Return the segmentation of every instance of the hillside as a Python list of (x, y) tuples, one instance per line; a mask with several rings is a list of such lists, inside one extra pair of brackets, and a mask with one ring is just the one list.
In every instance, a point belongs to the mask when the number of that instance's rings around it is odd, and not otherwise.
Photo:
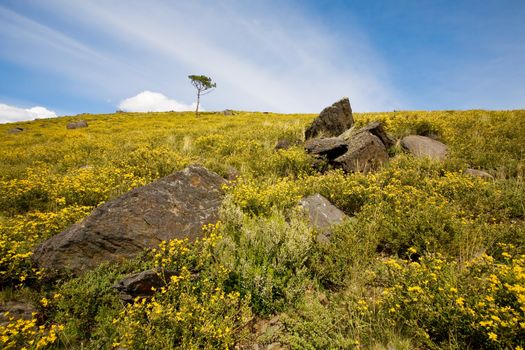
[[(417, 159), (403, 152), (399, 142), (388, 150), (391, 160), (376, 172), (347, 174), (337, 168), (321, 173), (303, 147), (304, 131), (317, 115), (236, 112), (231, 116), (206, 111), (197, 119), (193, 113), (120, 113), (105, 115), (83, 115), (0, 125), (0, 300), (4, 311), (14, 306), (26, 311), (26, 320), (10, 313), (0, 318), (0, 343), (4, 348), (101, 349), (324, 349), (328, 348), (397, 349), (524, 349), (525, 337), (525, 111), (400, 111), (385, 113), (353, 113), (357, 127), (378, 120), (395, 140), (413, 134), (433, 136), (449, 146), (446, 160)], [(31, 261), (34, 247), (90, 214), (94, 208), (125, 193), (191, 165), (199, 164), (229, 180), (218, 224), (206, 226), (204, 238), (192, 243), (185, 240), (170, 241), (120, 264), (105, 264), (78, 277), (50, 278)], [(352, 219), (334, 228), (330, 240), (322, 243), (297, 207), (299, 199), (318, 192)], [(178, 272), (151, 298), (139, 298), (130, 303), (123, 302), (113, 286), (126, 275), (153, 268)], [(494, 179), (465, 175), (467, 168), (487, 171)], [(67, 130), (66, 123), (83, 119), (89, 127)], [(274, 150), (276, 141), (285, 139), (294, 145), (287, 150)], [(10, 134), (15, 125), (25, 130)]]

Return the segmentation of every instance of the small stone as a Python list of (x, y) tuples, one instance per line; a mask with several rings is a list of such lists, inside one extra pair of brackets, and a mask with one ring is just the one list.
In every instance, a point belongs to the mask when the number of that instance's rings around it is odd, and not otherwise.
[(310, 225), (319, 231), (318, 241), (324, 242), (329, 241), (332, 232), (331, 227), (334, 225), (340, 224), (344, 221), (349, 218), (346, 214), (336, 207), (320, 194), (314, 194), (300, 200), (299, 204), (304, 210), (308, 217)]
[(284, 150), (290, 149), (293, 145), (293, 144), (290, 140), (284, 139), (279, 139), (281, 140), (277, 140), (277, 142), (275, 145), (274, 150), (277, 151), (281, 149)]
[(10, 134), (17, 134), (23, 132), (25, 129), (21, 127), (14, 127), (16, 128), (9, 129), (7, 133)]
[(21, 319), (26, 320), (32, 319), (34, 313), (37, 311), (34, 305), (28, 301), (24, 300), (10, 300), (8, 301), (3, 301), (0, 304), (0, 325), (5, 325), (10, 323), (9, 317), (5, 315), (8, 312), (10, 316), (17, 320)]
[(490, 174), (484, 171), (469, 168), (465, 170), (465, 174), (475, 177), (478, 177), (487, 179), (494, 180), (494, 177)]
[(113, 288), (118, 289), (120, 297), (123, 301), (131, 302), (137, 297), (149, 297), (155, 294), (157, 289), (165, 286), (170, 277), (176, 275), (175, 271), (167, 271), (148, 270), (141, 272), (132, 274), (119, 281)]
[(68, 123), (66, 127), (68, 129), (75, 129), (88, 127), (88, 125), (86, 121), (84, 120), (80, 120), (82, 121), (72, 122)]

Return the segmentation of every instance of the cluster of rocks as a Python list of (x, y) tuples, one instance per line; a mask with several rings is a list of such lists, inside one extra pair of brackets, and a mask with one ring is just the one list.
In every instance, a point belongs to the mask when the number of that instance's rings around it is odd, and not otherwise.
[(388, 160), (387, 148), (393, 145), (394, 141), (387, 135), (381, 123), (377, 122), (371, 123), (361, 128), (355, 128), (351, 107), (348, 98), (344, 98), (330, 106), (324, 109), (305, 132), (306, 141), (304, 145), (306, 151), (318, 159), (326, 162), (333, 167), (340, 168), (347, 172), (368, 172), (376, 169)]
[[(334, 168), (340, 168), (347, 172), (362, 172), (367, 173), (377, 169), (389, 160), (389, 154), (388, 149), (398, 142), (386, 133), (381, 122), (373, 122), (361, 128), (355, 127), (351, 107), (348, 98), (344, 98), (329, 107), (325, 108), (305, 131), (305, 150), (318, 160), (317, 164), (326, 163)], [(399, 140), (400, 146), (406, 151), (416, 157), (422, 158), (426, 157), (436, 160), (443, 160), (447, 154), (447, 146), (441, 142), (427, 136), (415, 135), (409, 135)]]
[[(329, 107), (325, 108), (306, 130), (304, 147), (307, 152), (316, 158), (316, 166), (325, 163), (334, 168), (340, 168), (349, 173), (354, 172), (369, 172), (378, 168), (389, 160), (388, 149), (398, 143), (407, 152), (416, 158), (428, 158), (439, 161), (446, 159), (448, 149), (446, 145), (441, 142), (429, 137), (420, 135), (408, 135), (397, 141), (385, 132), (383, 125), (379, 122), (373, 122), (363, 127), (358, 128), (354, 126), (352, 111), (348, 98), (344, 98)], [(308, 218), (310, 225), (315, 228), (318, 233), (317, 240), (321, 242), (329, 241), (332, 227), (355, 218), (349, 217), (320, 194), (315, 194), (301, 200), (300, 204)], [(494, 179), (491, 175), (484, 171), (472, 169), (467, 169), (464, 174), (489, 179)], [(276, 147), (284, 145), (291, 147), (291, 143), (280, 142)]]

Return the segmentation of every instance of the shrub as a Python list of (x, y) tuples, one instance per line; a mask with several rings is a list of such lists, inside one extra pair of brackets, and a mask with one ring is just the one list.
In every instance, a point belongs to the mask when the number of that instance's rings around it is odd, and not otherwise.
[(305, 286), (309, 283), (308, 274), (305, 264), (312, 249), (313, 240), (310, 231), (302, 219), (301, 215), (297, 213), (288, 218), (278, 211), (273, 211), (268, 217), (253, 217), (242, 213), (231, 205), (224, 210), (223, 216), (228, 218), (223, 229), (224, 238), (217, 247), (218, 258), (230, 271), (228, 282), (231, 289), (237, 290), (243, 295), (251, 295), (251, 307), (255, 313), (267, 315), (284, 309), (291, 306), (302, 297)]
[(403, 332), (429, 347), (434, 349), (449, 343), (461, 348), (507, 349), (525, 345), (524, 333), (525, 321), (523, 310), (525, 306), (525, 256), (518, 253), (513, 245), (501, 245), (502, 251), (495, 257), (483, 254), (461, 266), (454, 260), (438, 255), (424, 255), (418, 262), (391, 258), (385, 260), (382, 268), (378, 270), (376, 284), (385, 288), (380, 299), (373, 301), (373, 307), (394, 325), (402, 328)]

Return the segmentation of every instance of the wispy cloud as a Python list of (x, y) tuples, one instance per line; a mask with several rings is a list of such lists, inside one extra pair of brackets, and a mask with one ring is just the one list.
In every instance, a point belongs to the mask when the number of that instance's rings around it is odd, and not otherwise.
[(188, 105), (169, 98), (166, 96), (160, 93), (148, 91), (144, 91), (132, 97), (124, 99), (119, 105), (120, 110), (131, 112), (153, 112), (176, 111), (186, 111), (193, 110), (196, 108), (196, 104)]
[(347, 37), (336, 37), (321, 25), (310, 18), (297, 6), (275, 2), (265, 6), (251, 2), (235, 1), (204, 2), (126, 1), (126, 2), (51, 0), (44, 5), (32, 1), (32, 6), (68, 24), (58, 29), (48, 23), (42, 24), (3, 10), (4, 22), (11, 24), (0, 31), (9, 42), (10, 52), (1, 54), (17, 60), (37, 47), (46, 53), (38, 64), (33, 58), (23, 60), (24, 64), (44, 65), (59, 72), (83, 87), (82, 93), (95, 95), (102, 99), (121, 100), (135, 91), (148, 90), (157, 91), (180, 100), (193, 100), (193, 92), (186, 77), (189, 74), (207, 74), (217, 82), (218, 90), (206, 97), (208, 108), (223, 109), (271, 110), (281, 112), (315, 112), (343, 96), (349, 96), (356, 111), (394, 109), (400, 104), (400, 97), (390, 85), (388, 67), (378, 54), (371, 47), (360, 28), (350, 27)]
[(28, 109), (24, 108), (17, 107), (4, 104), (0, 104), (0, 123), (7, 123), (12, 122), (23, 121), (38, 118), (51, 118), (57, 116), (55, 112), (51, 111), (44, 107), (40, 106), (36, 106)]
[[(57, 81), (49, 81), (49, 87), (60, 88), (56, 83), (65, 84), (67, 88), (85, 96), (94, 97), (103, 100), (108, 96), (113, 97), (127, 84), (133, 85), (143, 83), (146, 79), (137, 68), (120, 59), (111, 50), (107, 51), (93, 44), (84, 43), (82, 38), (75, 39), (75, 35), (69, 32), (70, 28), (55, 29), (46, 23), (41, 23), (4, 7), (0, 6), (0, 42), (0, 57), (21, 66), (29, 67), (44, 72), (49, 76), (55, 76)], [(52, 10), (54, 4), (50, 0), (48, 10)], [(124, 75), (125, 79), (118, 79)]]

